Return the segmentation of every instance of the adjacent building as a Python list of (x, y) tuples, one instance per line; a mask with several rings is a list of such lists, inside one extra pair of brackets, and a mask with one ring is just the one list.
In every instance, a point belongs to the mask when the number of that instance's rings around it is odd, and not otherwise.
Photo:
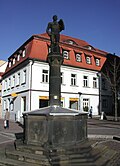
[(7, 62), (2, 60), (0, 60), (0, 119), (2, 116), (2, 96), (1, 98), (2, 94), (2, 76), (5, 71), (7, 64)]
[[(11, 119), (18, 121), (20, 121), (23, 111), (29, 111), (44, 107), (49, 105), (49, 65), (47, 61), (47, 56), (50, 51), (50, 43), (49, 38), (46, 33), (39, 35), (34, 35), (30, 38), (11, 55), (8, 59), (8, 64), (5, 73), (3, 74), (2, 85), (2, 114), (4, 117), (5, 109), (8, 108), (11, 115)], [(70, 108), (75, 109), (79, 111), (89, 111), (90, 107), (93, 106), (93, 115), (97, 115), (101, 112), (99, 102), (100, 104), (100, 82), (101, 78), (100, 73), (102, 67), (106, 60), (107, 52), (95, 48), (88, 43), (82, 40), (74, 38), (69, 36), (61, 35), (60, 44), (60, 49), (62, 54), (64, 58), (64, 62), (61, 68), (61, 105), (66, 108)]]

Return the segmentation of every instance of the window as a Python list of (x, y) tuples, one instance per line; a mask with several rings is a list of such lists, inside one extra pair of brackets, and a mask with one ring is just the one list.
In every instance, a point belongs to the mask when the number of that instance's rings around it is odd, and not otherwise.
[(97, 88), (97, 78), (95, 77), (93, 77), (93, 88)]
[(22, 57), (25, 57), (26, 53), (26, 50), (23, 50), (22, 55)]
[(76, 85), (76, 74), (71, 74), (71, 85), (74, 86)]
[(82, 54), (80, 53), (76, 53), (75, 56), (76, 56), (76, 60), (77, 62), (81, 62), (82, 60)]
[(68, 40), (63, 41), (69, 44), (74, 45), (72, 44), (78, 45), (76, 42), (70, 39), (66, 39)]
[(17, 57), (17, 61), (20, 61), (20, 54), (18, 54)]
[(102, 79), (102, 90), (106, 90), (107, 88), (106, 81), (103, 77)]
[(91, 57), (90, 56), (86, 56), (86, 62), (87, 64), (91, 64)]
[(17, 86), (21, 85), (20, 84), (20, 73), (17, 73), (17, 79), (16, 82), (17, 80), (16, 85)]
[(83, 101), (83, 110), (87, 112), (89, 111), (89, 99), (88, 98), (84, 98)]
[(48, 83), (48, 70), (43, 70), (42, 73), (42, 82), (47, 83)]
[(83, 76), (83, 85), (84, 87), (88, 87), (88, 76)]
[(10, 110), (13, 111), (14, 107), (14, 103), (12, 99), (10, 102)]
[(15, 57), (13, 60), (13, 66), (15, 63)]
[(8, 89), (10, 89), (11, 85), (11, 78), (9, 78), (8, 81)]
[(11, 81), (11, 88), (15, 87), (15, 75), (13, 75)]
[(108, 108), (108, 100), (107, 99), (103, 99), (102, 102), (102, 108)]
[(51, 53), (51, 48), (52, 47), (48, 46), (48, 53)]
[(26, 110), (26, 96), (25, 96), (21, 98), (21, 104), (22, 112), (25, 112)]
[(97, 59), (96, 57), (95, 62), (96, 66), (100, 66), (100, 59)]
[(49, 97), (47, 96), (39, 96), (39, 108), (46, 107), (49, 105)]
[(65, 50), (63, 50), (63, 55), (64, 59), (69, 59), (69, 52)]
[(69, 104), (69, 106), (71, 109), (75, 109), (78, 110), (78, 100), (74, 100), (74, 99), (73, 97), (73, 101), (71, 97)]
[(4, 89), (5, 90), (7, 90), (7, 80), (5, 80)]
[(9, 63), (9, 67), (13, 66), (12, 65), (11, 60)]
[(23, 75), (22, 80), (22, 84), (25, 84), (26, 82), (26, 70), (23, 70)]

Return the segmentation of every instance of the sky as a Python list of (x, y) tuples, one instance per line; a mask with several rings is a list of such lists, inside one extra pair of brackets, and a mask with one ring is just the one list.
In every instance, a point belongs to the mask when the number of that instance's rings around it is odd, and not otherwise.
[(48, 22), (52, 21), (52, 16), (57, 15), (59, 19), (63, 19), (65, 24), (65, 30), (60, 33), (62, 34), (84, 40), (94, 47), (113, 54), (114, 53), (120, 57), (120, 0), (0, 0), (0, 60), (6, 60), (27, 40), (34, 34), (40, 34), (45, 33)]

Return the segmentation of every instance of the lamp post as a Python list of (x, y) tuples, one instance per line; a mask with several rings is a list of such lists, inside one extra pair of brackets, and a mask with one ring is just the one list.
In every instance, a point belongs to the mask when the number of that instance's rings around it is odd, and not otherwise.
[(99, 81), (99, 111), (98, 109), (99, 115), (101, 115), (102, 109), (102, 105), (101, 92), (102, 89), (101, 84), (101, 73), (97, 73), (97, 74)]
[(82, 93), (80, 92), (78, 92), (79, 96), (79, 108), (77, 109), (81, 110), (81, 102), (80, 104), (81, 100), (80, 100)]

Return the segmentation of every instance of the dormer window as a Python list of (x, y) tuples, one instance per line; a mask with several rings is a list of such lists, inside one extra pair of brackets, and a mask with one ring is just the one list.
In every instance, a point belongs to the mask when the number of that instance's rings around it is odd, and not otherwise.
[(51, 48), (48, 44), (48, 53), (51, 53)]
[(13, 66), (15, 63), (15, 57), (13, 60)]
[(77, 62), (82, 62), (82, 54), (80, 53), (76, 53), (75, 56)]
[(20, 61), (20, 54), (18, 54), (17, 57), (17, 61)]
[(66, 40), (64, 42), (72, 45), (75, 44), (73, 45), (78, 45), (76, 42), (70, 39)]
[(63, 50), (63, 55), (64, 59), (69, 59), (69, 51), (65, 50)]
[(86, 62), (87, 64), (91, 64), (92, 63), (91, 60), (91, 56), (87, 55), (86, 56)]
[(100, 66), (100, 59), (96, 58), (95, 61), (96, 66)]
[(11, 65), (11, 60), (9, 63), (9, 67), (11, 67), (12, 63)]
[(88, 45), (84, 47), (88, 48), (87, 49), (91, 50), (95, 50), (95, 48), (90, 45)]
[(25, 48), (22, 53), (22, 57), (25, 57), (26, 53), (26, 52)]

